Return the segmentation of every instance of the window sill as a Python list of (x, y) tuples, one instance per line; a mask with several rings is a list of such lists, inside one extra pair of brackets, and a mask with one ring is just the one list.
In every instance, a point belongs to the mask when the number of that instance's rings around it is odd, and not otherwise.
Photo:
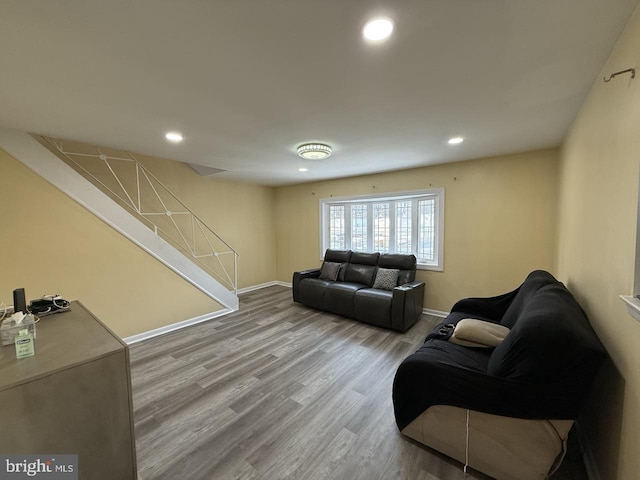
[(629, 313), (635, 320), (640, 321), (640, 299), (636, 298), (632, 296), (628, 296), (620, 295), (620, 298), (626, 305)]
[(417, 270), (437, 271), (442, 271), (444, 270), (442, 266), (438, 266), (432, 265), (422, 264), (418, 263), (416, 267)]

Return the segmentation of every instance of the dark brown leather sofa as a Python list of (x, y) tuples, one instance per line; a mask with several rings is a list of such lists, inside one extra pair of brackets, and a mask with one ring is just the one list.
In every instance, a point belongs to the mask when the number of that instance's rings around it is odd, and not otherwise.
[[(415, 324), (422, 314), (425, 284), (420, 281), (415, 281), (416, 259), (414, 255), (367, 253), (328, 249), (325, 254), (323, 267), (293, 273), (293, 300), (308, 306), (358, 320), (362, 322), (403, 332)], [(392, 272), (392, 279), (397, 269), (397, 279), (394, 284), (379, 287), (379, 274)], [(323, 275), (327, 266), (336, 266), (338, 263), (336, 279)]]

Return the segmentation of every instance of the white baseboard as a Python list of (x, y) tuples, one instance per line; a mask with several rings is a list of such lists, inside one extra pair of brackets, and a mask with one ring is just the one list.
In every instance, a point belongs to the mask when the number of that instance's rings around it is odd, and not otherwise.
[(430, 315), (443, 318), (447, 317), (450, 314), (447, 312), (425, 308), (424, 308), (422, 312), (424, 314)]
[(144, 332), (124, 338), (123, 341), (129, 345), (180, 329), (206, 321), (225, 315), (232, 312), (232, 310), (224, 307), (223, 309), (172, 324)]
[(602, 480), (593, 452), (591, 445), (587, 437), (580, 427), (579, 423), (577, 421), (575, 424), (578, 437), (582, 451), (583, 461), (587, 475), (589, 480)]
[(287, 287), (291, 288), (291, 283), (282, 282), (278, 281), (273, 281), (251, 286), (242, 288), (237, 290), (237, 294), (241, 294), (249, 292), (276, 285), (281, 286)]
[[(172, 324), (162, 327), (124, 338), (123, 341), (129, 345), (142, 341), (196, 324), (217, 318), (233, 312), (234, 311), (228, 308), (223, 309)], [(291, 288), (291, 284), (285, 282), (273, 281), (240, 289), (236, 292), (240, 294), (276, 285), (287, 287)]]
[[(196, 324), (223, 316), (234, 311), (224, 307), (223, 309), (182, 321), (127, 337), (122, 340), (129, 345), (142, 341)], [(242, 288), (237, 290), (238, 295), (276, 285), (291, 288), (292, 284), (287, 282), (277, 281), (272, 281), (256, 285)], [(446, 312), (424, 308), (422, 313), (444, 318), (449, 314)], [(597, 477), (592, 479), (590, 476), (590, 480), (599, 480)]]

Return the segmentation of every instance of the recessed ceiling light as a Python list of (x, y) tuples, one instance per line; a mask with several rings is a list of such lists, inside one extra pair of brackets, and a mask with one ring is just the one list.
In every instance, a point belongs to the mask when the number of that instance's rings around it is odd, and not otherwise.
[(460, 137), (453, 137), (448, 140), (448, 144), (453, 145), (462, 143), (464, 140), (464, 138)]
[(169, 141), (173, 143), (179, 143), (183, 141), (183, 135), (178, 132), (169, 132), (165, 134), (165, 138)]
[(393, 31), (394, 25), (392, 21), (388, 18), (374, 18), (366, 23), (362, 32), (365, 39), (374, 42), (378, 42), (387, 39)]
[(303, 168), (299, 168), (298, 171), (301, 172), (307, 172), (308, 170), (307, 168), (301, 167)]
[(303, 144), (297, 147), (297, 151), (298, 155), (305, 159), (316, 160), (321, 160), (327, 158), (331, 155), (332, 151), (331, 147), (329, 145), (317, 143), (310, 143), (306, 144)]

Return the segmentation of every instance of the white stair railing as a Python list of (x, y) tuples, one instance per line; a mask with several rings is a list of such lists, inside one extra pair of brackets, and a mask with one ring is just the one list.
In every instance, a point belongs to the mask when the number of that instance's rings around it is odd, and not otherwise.
[(110, 149), (77, 144), (47, 137), (39, 137), (55, 154), (115, 201), (128, 210), (157, 235), (164, 239), (193, 261), (226, 288), (237, 293), (237, 267), (238, 253), (226, 242), (210, 228), (155, 176), (130, 153)]

